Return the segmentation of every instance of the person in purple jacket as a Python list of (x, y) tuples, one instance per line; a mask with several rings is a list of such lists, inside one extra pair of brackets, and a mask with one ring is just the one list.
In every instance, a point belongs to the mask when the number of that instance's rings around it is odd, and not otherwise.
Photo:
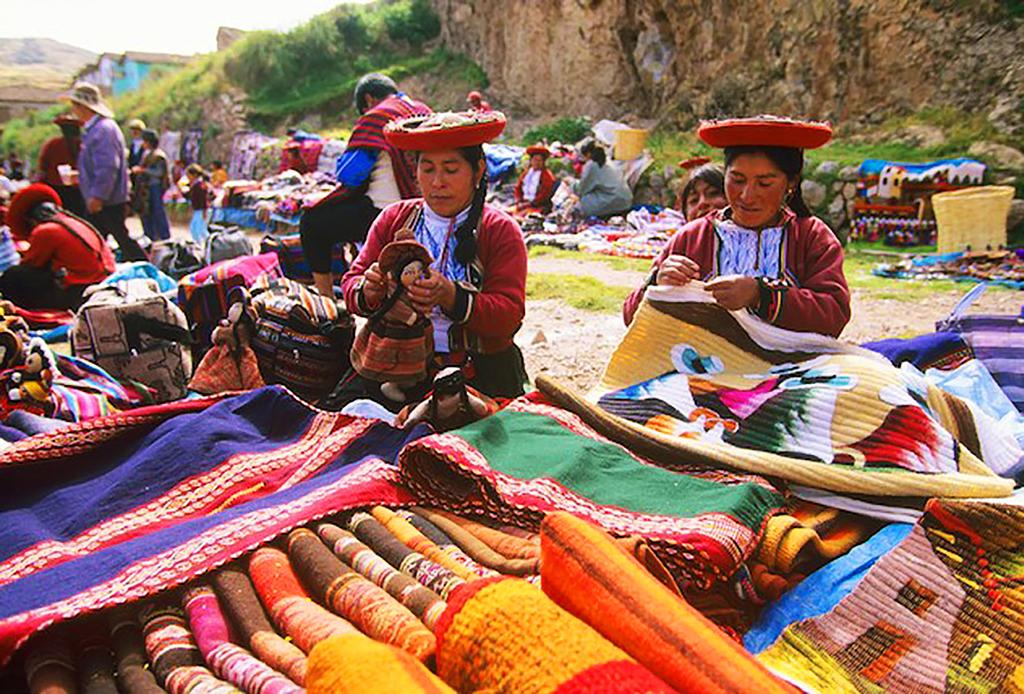
[(78, 82), (63, 99), (69, 102), (73, 114), (84, 124), (81, 145), (77, 160), (78, 184), (85, 202), (89, 220), (103, 235), (112, 234), (120, 249), (122, 261), (146, 260), (147, 256), (136, 241), (131, 237), (125, 224), (126, 206), (129, 196), (125, 141), (122, 132), (113, 118), (113, 112), (103, 100), (97, 87), (87, 82)]

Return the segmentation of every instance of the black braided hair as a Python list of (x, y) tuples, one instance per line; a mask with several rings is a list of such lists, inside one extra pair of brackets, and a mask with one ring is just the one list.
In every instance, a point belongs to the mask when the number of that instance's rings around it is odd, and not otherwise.
[[(476, 231), (482, 217), (483, 209), (486, 200), (487, 186), (487, 177), (485, 172), (475, 190), (468, 217), (455, 231), (456, 244), (455, 253), (455, 258), (459, 263), (468, 267), (476, 257), (477, 248), (476, 239)], [(480, 174), (481, 169), (485, 169), (486, 162), (482, 145), (459, 148), (461, 154), (471, 166), (475, 176)]]
[(805, 218), (814, 216), (802, 198), (801, 186), (804, 157), (803, 149), (788, 147), (756, 146), (725, 147), (725, 158), (726, 170), (730, 167), (736, 157), (746, 154), (762, 154), (774, 163), (789, 178), (794, 190), (787, 200), (787, 204), (798, 218)]

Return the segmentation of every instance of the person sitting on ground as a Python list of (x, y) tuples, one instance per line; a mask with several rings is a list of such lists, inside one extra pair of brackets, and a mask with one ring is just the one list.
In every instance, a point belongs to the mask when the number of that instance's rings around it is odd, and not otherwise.
[(67, 184), (59, 171), (61, 166), (68, 167), (68, 174), (75, 168), (81, 143), (81, 121), (72, 115), (64, 113), (55, 117), (53, 123), (60, 128), (62, 134), (46, 141), (40, 150), (38, 158), (38, 169), (35, 176), (36, 181), (45, 183), (55, 190), (61, 198), (63, 208), (77, 216), (82, 217), (86, 215), (85, 204), (78, 186), (71, 183), (69, 178)]
[(114, 257), (101, 234), (89, 223), (60, 208), (60, 198), (53, 189), (43, 183), (35, 183), (20, 191), (13, 199), (7, 214), (7, 221), (14, 237), (29, 241), (28, 249), (22, 253), (20, 264), (11, 267), (0, 276), (0, 295), (25, 309), (76, 309), (82, 304), (84, 290), (108, 277), (115, 269)]
[(170, 226), (163, 200), (164, 193), (170, 185), (172, 180), (167, 156), (159, 146), (159, 135), (152, 129), (143, 130), (143, 142), (145, 153), (140, 164), (131, 170), (142, 189), (142, 202), (140, 214), (143, 228), (147, 236), (153, 241), (170, 239)]
[(675, 208), (682, 213), (687, 221), (692, 221), (709, 213), (726, 207), (728, 203), (725, 196), (724, 173), (720, 167), (711, 163), (708, 157), (698, 157), (680, 162), (680, 167), (687, 171), (688, 179), (677, 198)]
[(529, 165), (520, 176), (515, 188), (516, 211), (521, 213), (535, 210), (544, 213), (551, 212), (552, 198), (557, 188), (558, 181), (545, 164), (552, 153), (547, 147), (539, 144), (527, 148), (526, 153), (529, 157)]
[(228, 173), (225, 169), (222, 162), (218, 160), (214, 160), (211, 165), (210, 178), (210, 183), (214, 189), (218, 189), (222, 188), (229, 178)]
[(592, 139), (588, 139), (580, 146), (580, 152), (585, 161), (576, 190), (579, 200), (578, 209), (582, 217), (597, 217), (606, 218), (627, 212), (632, 206), (632, 192), (620, 172), (615, 168), (607, 163), (605, 150)]
[[(345, 303), (353, 313), (369, 317), (388, 309), (384, 299), (392, 293), (378, 261), (382, 251), (402, 229), (412, 229), (414, 239), (428, 249), (432, 262), (425, 276), (413, 282), (407, 293), (414, 308), (432, 321), (434, 370), (453, 365), (464, 368), (469, 385), (491, 397), (513, 398), (522, 394), (527, 379), (522, 354), (512, 340), (524, 320), (527, 255), (520, 228), (510, 216), (486, 203), (486, 164), (482, 144), (496, 137), (504, 129), (505, 116), (495, 111), (439, 114), (400, 121), (386, 128), (387, 139), (398, 149), (418, 152), (416, 175), (424, 197), (391, 205), (375, 220), (362, 251), (342, 280)], [(338, 407), (357, 399), (369, 398), (389, 407), (401, 406), (380, 395), (380, 383), (355, 374), (341, 383), (329, 399)], [(429, 387), (429, 380), (416, 392), (406, 388), (403, 393), (411, 403), (421, 399)], [(377, 335), (377, 340), (386, 342), (388, 335)]]
[(630, 324), (648, 286), (681, 286), (700, 280), (718, 304), (730, 310), (749, 310), (771, 324), (793, 331), (821, 333), (837, 337), (850, 319), (850, 294), (843, 271), (843, 248), (827, 225), (808, 210), (800, 191), (804, 149), (822, 146), (832, 135), (828, 124), (764, 117), (703, 123), (697, 133), (707, 144), (725, 149), (725, 190), (729, 207), (693, 220), (676, 233), (654, 263), (647, 281), (627, 298), (623, 311), (625, 323)]
[(489, 112), (493, 110), (489, 102), (483, 99), (481, 92), (474, 90), (467, 93), (467, 101), (470, 110), (481, 112)]
[(386, 205), (418, 195), (412, 163), (384, 139), (383, 130), (385, 125), (398, 119), (430, 114), (430, 108), (399, 91), (393, 80), (381, 74), (371, 73), (362, 77), (355, 88), (354, 101), (360, 116), (347, 143), (346, 149), (337, 161), (336, 176), (338, 187), (314, 205), (305, 209), (300, 222), (300, 235), (304, 258), (310, 264), (316, 289), (324, 296), (333, 296), (334, 278), (330, 270), (334, 246), (339, 243), (352, 244), (364, 242), (372, 222)]

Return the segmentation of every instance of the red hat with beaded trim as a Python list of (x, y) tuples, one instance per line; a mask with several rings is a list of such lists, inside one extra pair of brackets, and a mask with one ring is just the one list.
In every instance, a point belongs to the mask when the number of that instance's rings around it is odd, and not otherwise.
[(61, 199), (54, 189), (44, 183), (34, 183), (20, 190), (12, 199), (7, 212), (7, 223), (14, 239), (28, 239), (31, 232), (27, 218), (32, 209), (43, 202), (50, 202), (58, 206), (62, 205)]
[(714, 147), (721, 148), (740, 146), (762, 146), (785, 147), (801, 149), (815, 149), (827, 143), (832, 138), (832, 128), (828, 122), (804, 121), (768, 115), (761, 116), (710, 121), (702, 121), (697, 133), (701, 140)]
[(436, 113), (428, 116), (418, 116), (388, 123), (384, 130), (385, 137), (391, 145), (401, 150), (414, 151), (438, 151), (478, 145), (488, 142), (499, 136), (506, 126), (506, 118), (501, 112), (495, 111), (484, 112), (468, 111)]
[(688, 159), (682, 160), (678, 163), (678, 167), (688, 171), (709, 163), (713, 160), (709, 157), (705, 156), (696, 156)]
[(547, 158), (551, 156), (551, 151), (546, 145), (540, 144), (536, 144), (526, 148), (526, 153), (528, 156), (541, 155)]

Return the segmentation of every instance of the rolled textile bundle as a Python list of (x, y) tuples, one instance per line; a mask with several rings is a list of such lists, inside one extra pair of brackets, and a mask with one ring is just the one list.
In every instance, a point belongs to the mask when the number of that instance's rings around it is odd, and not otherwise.
[(241, 639), (259, 659), (301, 686), (306, 685), (307, 655), (296, 646), (279, 635), (269, 621), (249, 578), (242, 570), (235, 568), (224, 568), (213, 573), (211, 579), (219, 601)]
[(467, 518), (456, 515), (440, 509), (417, 507), (413, 506), (412, 510), (420, 514), (443, 529), (442, 525), (437, 522), (437, 517), (442, 517), (471, 534), (496, 552), (509, 559), (521, 559), (532, 560), (539, 559), (540, 553), (539, 537), (532, 534), (530, 538), (518, 536)]
[(350, 519), (349, 528), (357, 537), (395, 568), (413, 577), (421, 584), (437, 593), (444, 599), (457, 587), (465, 583), (465, 580), (446, 568), (430, 560), (409, 548), (373, 517), (363, 512), (356, 512)]
[(200, 584), (186, 590), (183, 596), (183, 607), (199, 650), (215, 674), (250, 694), (299, 694), (303, 689), (243, 648), (230, 641), (230, 630), (215, 593), (208, 585)]
[(376, 694), (455, 694), (452, 689), (426, 668), (423, 664), (401, 649), (358, 635), (331, 637), (318, 644), (310, 655), (309, 694), (359, 694), (370, 691)]
[(78, 692), (73, 652), (67, 637), (66, 625), (58, 624), (33, 637), (26, 648), (25, 667), (26, 677), (31, 694), (74, 694)]
[(171, 694), (194, 694), (198, 691), (221, 694), (239, 692), (233, 686), (216, 678), (205, 666), (202, 656), (189, 631), (183, 612), (167, 595), (157, 601), (145, 604), (139, 614), (148, 659), (158, 682)]
[(420, 619), (428, 627), (432, 629), (447, 605), (439, 595), (421, 584), (413, 578), (397, 570), (380, 557), (348, 531), (329, 523), (322, 523), (317, 526), (317, 532), (323, 541), (331, 547), (332, 551), (356, 571), (385, 590)]
[(128, 605), (114, 610), (108, 613), (108, 624), (115, 657), (118, 684), (126, 694), (163, 694), (164, 689), (158, 685), (156, 680), (148, 665), (141, 627), (138, 618), (138, 606)]
[(531, 558), (508, 558), (498, 552), (466, 528), (451, 520), (448, 516), (426, 509), (415, 507), (411, 510), (434, 525), (460, 547), (470, 558), (491, 569), (506, 575), (525, 576), (539, 574), (539, 548), (536, 556)]
[(250, 574), (258, 596), (269, 612), (275, 624), (305, 652), (309, 653), (317, 643), (331, 636), (357, 632), (349, 622), (334, 614), (309, 599), (294, 573), (285, 554), (279, 550), (267, 546), (254, 551), (249, 564)]
[(347, 566), (331, 552), (315, 533), (304, 527), (291, 532), (288, 537), (288, 555), (299, 574), (317, 597), (337, 613), (348, 619), (364, 633), (376, 640), (399, 647), (423, 662), (433, 656), (436, 646), (435, 637), (414, 614), (394, 600), (388, 593)]
[(381, 506), (374, 506), (371, 511), (372, 516), (400, 541), (408, 547), (452, 572), (464, 580), (471, 581), (479, 578), (474, 571), (451, 557), (410, 523), (393, 511)]
[(118, 694), (113, 653), (108, 631), (105, 624), (94, 614), (75, 621), (72, 625), (72, 639), (77, 651), (76, 656), (76, 667), (81, 694)]
[(430, 521), (418, 514), (406, 509), (400, 509), (397, 513), (432, 542), (438, 546), (441, 550), (455, 561), (469, 569), (477, 577), (494, 577), (500, 575), (496, 571), (478, 562), (467, 554), (452, 538)]
[(726, 636), (705, 617), (652, 576), (607, 533), (593, 525), (564, 512), (547, 514), (541, 526), (542, 570), (542, 590), (556, 603), (581, 619), (631, 655), (670, 685), (684, 692), (795, 692), (793, 688), (772, 675), (737, 643)]
[(475, 581), (456, 590), (435, 630), (438, 638), (437, 671), (439, 676), (458, 691), (506, 691), (528, 694), (595, 692), (610, 694), (630, 692), (674, 692), (672, 688), (584, 623), (555, 604), (538, 588), (518, 578), (497, 578)]

